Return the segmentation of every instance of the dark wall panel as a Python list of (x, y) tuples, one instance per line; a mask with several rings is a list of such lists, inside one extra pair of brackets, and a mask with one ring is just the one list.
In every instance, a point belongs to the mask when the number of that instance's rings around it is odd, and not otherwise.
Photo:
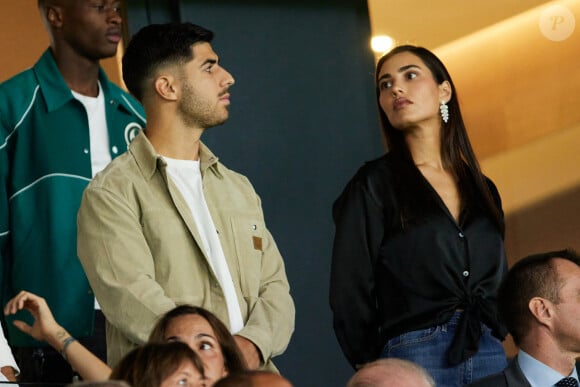
[[(373, 92), (373, 57), (368, 46), (370, 30), (366, 1), (341, 0), (265, 1), (214, 1), (182, 1), (177, 13), (182, 20), (197, 23), (216, 32), (213, 45), (224, 67), (234, 75), (236, 83), (231, 92), (230, 120), (223, 126), (209, 130), (202, 138), (226, 165), (248, 176), (261, 196), (267, 223), (284, 257), (291, 287), (297, 309), (296, 330), (287, 352), (275, 360), (279, 368), (296, 386), (342, 386), (353, 372), (341, 352), (334, 336), (328, 300), (329, 267), (333, 234), (331, 207), (333, 201), (362, 162), (378, 156), (382, 151)], [(129, 16), (130, 33), (148, 23), (148, 18), (155, 23), (172, 20), (171, 10), (144, 12), (145, 2), (130, 3)]]

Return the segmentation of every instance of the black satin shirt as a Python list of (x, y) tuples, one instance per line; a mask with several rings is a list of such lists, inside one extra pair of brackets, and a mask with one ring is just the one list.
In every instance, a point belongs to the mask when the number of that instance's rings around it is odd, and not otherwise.
[[(464, 310), (455, 338), (447, 356), (451, 365), (464, 361), (476, 352), (483, 322), (491, 328), (496, 336), (502, 339), (506, 336), (506, 329), (500, 324), (495, 305), (498, 287), (507, 270), (502, 233), (485, 207), (471, 177), (460, 183), (463, 207), (458, 224), (454, 219), (437, 193), (414, 165), (388, 154), (379, 159), (366, 163), (353, 178), (332, 207), (336, 230), (333, 250), (330, 289), (330, 303), (334, 318), (334, 330), (343, 351), (353, 366), (375, 360), (388, 339), (402, 333), (435, 326), (447, 322), (457, 309)], [(501, 210), (499, 194), (491, 181), (487, 181), (497, 205)]]

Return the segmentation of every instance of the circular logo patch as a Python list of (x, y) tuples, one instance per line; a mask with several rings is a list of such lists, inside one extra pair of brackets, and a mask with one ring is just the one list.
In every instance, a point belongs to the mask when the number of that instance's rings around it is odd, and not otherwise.
[(128, 124), (125, 128), (124, 133), (124, 137), (126, 142), (127, 148), (131, 142), (139, 133), (142, 129), (142, 128), (138, 123), (134, 122)]

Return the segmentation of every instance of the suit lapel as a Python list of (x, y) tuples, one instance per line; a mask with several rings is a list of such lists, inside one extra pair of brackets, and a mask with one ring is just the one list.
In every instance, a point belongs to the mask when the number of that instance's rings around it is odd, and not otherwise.
[(504, 371), (504, 373), (508, 387), (532, 387), (528, 381), (522, 371), (517, 360), (517, 355), (510, 363)]

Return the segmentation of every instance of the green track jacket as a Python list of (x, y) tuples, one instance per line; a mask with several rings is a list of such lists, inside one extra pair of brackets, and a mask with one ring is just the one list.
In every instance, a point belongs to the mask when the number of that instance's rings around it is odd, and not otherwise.
[[(46, 299), (55, 317), (74, 337), (91, 336), (94, 317), (94, 297), (77, 256), (76, 247), (77, 232), (76, 217), (83, 191), (91, 178), (90, 144), (87, 114), (82, 104), (75, 99), (59, 71), (49, 48), (33, 67), (0, 84), (0, 271), (2, 283), (2, 308), (7, 300), (21, 290), (31, 291)], [(109, 81), (101, 69), (99, 79), (105, 98), (110, 151), (113, 158), (126, 151), (130, 141), (145, 125), (145, 114), (140, 104), (128, 94)], [(14, 346), (36, 346), (41, 344), (15, 329), (9, 321), (7, 325), (9, 343)], [(27, 320), (31, 320), (27, 312), (16, 317)]]

